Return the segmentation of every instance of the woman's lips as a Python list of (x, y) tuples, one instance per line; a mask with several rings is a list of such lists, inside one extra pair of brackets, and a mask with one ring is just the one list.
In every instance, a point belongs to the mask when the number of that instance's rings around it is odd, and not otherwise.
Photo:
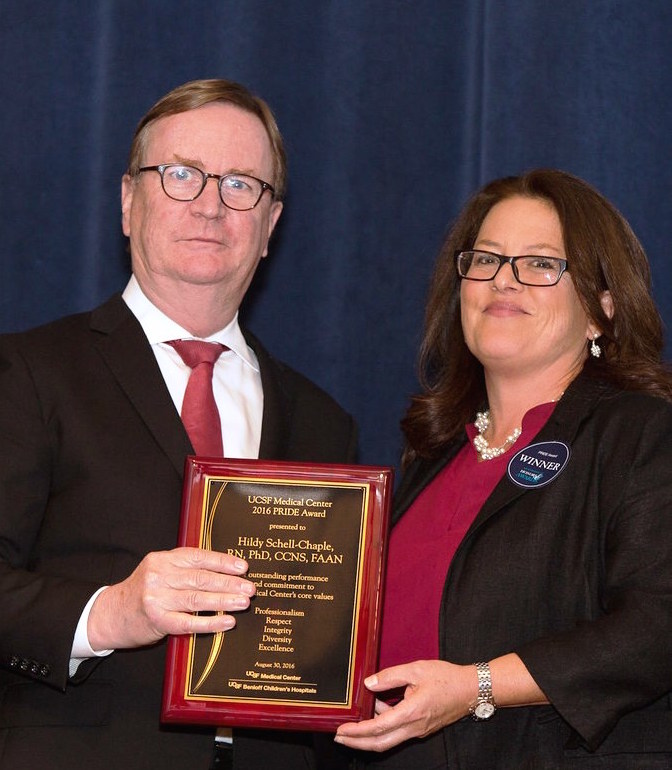
[(497, 301), (499, 302), (493, 302), (487, 305), (484, 312), (487, 314), (495, 316), (502, 317), (521, 315), (526, 315), (529, 313), (516, 303)]

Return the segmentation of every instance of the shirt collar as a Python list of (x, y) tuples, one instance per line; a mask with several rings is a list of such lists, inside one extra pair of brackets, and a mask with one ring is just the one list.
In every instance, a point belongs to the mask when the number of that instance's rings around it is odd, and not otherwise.
[[(155, 306), (147, 297), (142, 290), (135, 276), (132, 275), (122, 295), (123, 299), (140, 324), (151, 345), (161, 344), (169, 340), (180, 339), (199, 339), (171, 319)], [(238, 323), (238, 312), (226, 327), (205, 338), (208, 342), (218, 342), (225, 345), (249, 366), (257, 372), (259, 369), (256, 357), (247, 344)]]

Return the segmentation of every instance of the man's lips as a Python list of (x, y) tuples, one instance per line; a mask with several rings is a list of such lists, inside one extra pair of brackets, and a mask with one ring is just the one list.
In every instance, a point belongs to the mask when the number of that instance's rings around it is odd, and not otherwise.
[(183, 242), (196, 245), (200, 244), (222, 246), (223, 242), (217, 239), (212, 237), (202, 236), (196, 236), (194, 237), (185, 238), (179, 239)]

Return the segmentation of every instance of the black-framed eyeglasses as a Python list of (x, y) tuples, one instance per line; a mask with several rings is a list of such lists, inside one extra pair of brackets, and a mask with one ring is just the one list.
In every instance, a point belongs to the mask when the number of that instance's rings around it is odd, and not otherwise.
[(239, 211), (251, 210), (256, 207), (266, 190), (270, 190), (272, 195), (276, 194), (274, 188), (268, 183), (250, 175), (234, 173), (221, 175), (210, 173), (189, 165), (171, 163), (138, 168), (138, 172), (155, 171), (159, 173), (164, 193), (173, 200), (185, 202), (192, 201), (199, 197), (205, 188), (208, 179), (216, 179), (221, 201), (228, 208)]
[(488, 281), (494, 279), (504, 263), (510, 263), (515, 279), (521, 284), (531, 286), (552, 286), (557, 284), (569, 265), (566, 259), (537, 255), (506, 256), (483, 250), (456, 251), (455, 256), (457, 271), (460, 278), (477, 281)]

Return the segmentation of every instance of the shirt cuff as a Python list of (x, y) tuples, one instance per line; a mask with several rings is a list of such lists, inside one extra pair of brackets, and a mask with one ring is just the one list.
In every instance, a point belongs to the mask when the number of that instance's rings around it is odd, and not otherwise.
[(88, 637), (87, 628), (90, 612), (94, 602), (101, 592), (105, 590), (108, 586), (103, 586), (94, 593), (89, 600), (83, 610), (75, 631), (71, 653), (71, 676), (72, 674), (72, 661), (77, 661), (75, 668), (85, 659), (95, 657), (103, 657), (110, 654), (115, 650), (110, 650), (94, 651), (90, 646)]

